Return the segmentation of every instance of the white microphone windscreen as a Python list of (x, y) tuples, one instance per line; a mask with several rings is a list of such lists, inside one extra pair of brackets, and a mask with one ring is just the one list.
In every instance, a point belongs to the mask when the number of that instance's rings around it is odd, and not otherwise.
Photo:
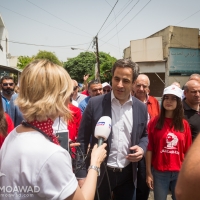
[(111, 118), (108, 116), (102, 116), (98, 121), (95, 128), (95, 133), (94, 133), (96, 138), (98, 139), (99, 138), (104, 138), (104, 141), (108, 139), (106, 138), (108, 138), (111, 131)]

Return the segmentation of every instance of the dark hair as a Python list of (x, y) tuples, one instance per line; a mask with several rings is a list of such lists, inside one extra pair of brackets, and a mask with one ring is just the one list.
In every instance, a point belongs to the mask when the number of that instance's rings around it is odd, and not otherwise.
[(131, 68), (132, 70), (132, 82), (133, 82), (137, 79), (139, 72), (139, 66), (138, 64), (134, 62), (129, 59), (120, 59), (116, 61), (113, 66), (111, 72), (113, 77), (116, 68), (118, 67), (125, 68)]
[(0, 84), (1, 82), (2, 84), (3, 80), (8, 80), (12, 79), (14, 83), (14, 78), (10, 76), (3, 76), (1, 79)]
[(5, 117), (3, 106), (2, 101), (2, 97), (0, 97), (0, 134), (1, 134), (5, 136), (7, 135), (7, 131), (8, 125), (6, 120)]
[(96, 84), (101, 84), (101, 82), (97, 80), (91, 80), (88, 84), (88, 89), (89, 89), (91, 85)]
[[(182, 102), (180, 98), (176, 97), (177, 103), (177, 105), (174, 111), (173, 112), (172, 125), (171, 123), (170, 128), (174, 127), (174, 130), (182, 132), (184, 131), (183, 118), (184, 120), (184, 114)], [(164, 107), (163, 106), (164, 99), (165, 95), (164, 95), (162, 99), (161, 106), (161, 111), (159, 116), (158, 119), (156, 126), (157, 129), (162, 129), (164, 124), (165, 116), (165, 111), (166, 111)]]

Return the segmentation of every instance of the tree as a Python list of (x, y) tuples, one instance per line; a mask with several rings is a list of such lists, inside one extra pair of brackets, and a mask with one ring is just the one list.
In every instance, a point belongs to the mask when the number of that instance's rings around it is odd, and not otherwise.
[[(88, 74), (90, 74), (89, 80), (91, 80), (95, 78), (94, 71), (95, 73), (96, 56), (94, 53), (90, 52), (81, 52), (77, 57), (69, 59), (68, 61), (64, 63), (64, 67), (68, 72), (70, 74), (71, 78), (76, 80), (81, 83), (83, 82), (83, 75)], [(100, 74), (101, 82), (106, 82), (104, 81), (110, 82), (111, 80), (111, 76), (110, 72), (113, 64), (116, 60), (116, 58), (112, 57), (108, 54), (103, 52), (99, 52), (100, 68)]]
[(110, 82), (112, 77), (111, 74), (111, 70), (113, 65), (116, 61), (117, 59), (104, 52), (100, 52), (99, 54), (100, 62), (100, 78), (102, 83), (105, 82)]
[(61, 61), (59, 61), (59, 60), (55, 54), (56, 53), (45, 51), (39, 51), (37, 55), (36, 54), (35, 59), (46, 59), (58, 65), (62, 66), (63, 65)]
[(20, 69), (24, 69), (28, 64), (34, 60), (34, 57), (24, 56), (19, 56), (18, 58), (17, 67)]

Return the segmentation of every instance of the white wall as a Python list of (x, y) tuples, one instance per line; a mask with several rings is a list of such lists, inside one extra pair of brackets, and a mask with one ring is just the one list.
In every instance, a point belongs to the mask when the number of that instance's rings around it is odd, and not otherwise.
[(15, 68), (17, 68), (18, 56), (11, 56), (10, 61), (9, 59), (10, 65), (10, 67)]
[(8, 33), (6, 29), (2, 18), (0, 14), (0, 40), (1, 38), (0, 42), (2, 49), (3, 47), (3, 52), (1, 48), (0, 50), (0, 65), (7, 66), (9, 66), (9, 59), (7, 59), (7, 55), (9, 52), (9, 47), (8, 42), (5, 41), (8, 40)]

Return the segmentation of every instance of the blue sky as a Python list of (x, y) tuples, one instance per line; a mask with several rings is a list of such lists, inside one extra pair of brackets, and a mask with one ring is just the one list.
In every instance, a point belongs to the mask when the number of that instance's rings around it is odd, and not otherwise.
[[(10, 52), (12, 56), (31, 56), (36, 54), (40, 50), (45, 50), (53, 52), (57, 55), (60, 60), (65, 61), (69, 58), (77, 56), (82, 50), (71, 50), (71, 47), (76, 47), (84, 50), (95, 51), (90, 44), (93, 38), (99, 31), (99, 51), (103, 51), (117, 58), (121, 58), (123, 54), (123, 49), (130, 45), (130, 40), (135, 40), (144, 38), (170, 25), (194, 28), (199, 28), (200, 10), (200, 0), (192, 0), (188, 1), (184, 0), (170, 0), (166, 1), (162, 0), (119, 0), (110, 16), (101, 30), (100, 29), (117, 0), (27, 0), (0, 0), (0, 12), (8, 32), (10, 41), (39, 45), (46, 45), (44, 46), (24, 45), (10, 42), (9, 45)], [(66, 46), (64, 47), (54, 47), (56, 46)]]

